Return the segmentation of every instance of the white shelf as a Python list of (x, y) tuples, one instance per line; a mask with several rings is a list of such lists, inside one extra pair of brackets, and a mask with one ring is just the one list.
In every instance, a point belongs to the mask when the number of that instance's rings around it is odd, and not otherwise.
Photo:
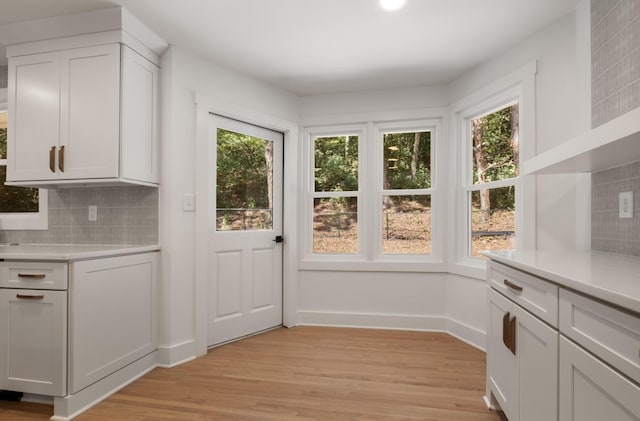
[(524, 174), (549, 174), (595, 172), (640, 160), (640, 107), (596, 128), (571, 139), (560, 145), (538, 155), (524, 162), (522, 170)]

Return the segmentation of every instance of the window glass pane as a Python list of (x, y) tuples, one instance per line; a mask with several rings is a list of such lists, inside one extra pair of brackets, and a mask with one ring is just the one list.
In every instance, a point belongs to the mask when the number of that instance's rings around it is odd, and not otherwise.
[(519, 105), (515, 104), (480, 118), (472, 120), (472, 139), (473, 183), (476, 184), (518, 177), (519, 126)]
[(29, 188), (21, 187), (5, 186), (6, 176), (6, 165), (0, 165), (0, 213), (12, 213), (35, 212), (39, 212), (39, 190), (36, 188)]
[(383, 196), (382, 249), (384, 254), (429, 254), (431, 250), (431, 197), (427, 194), (417, 196)]
[(6, 159), (7, 157), (7, 112), (0, 112), (0, 159)]
[(480, 190), (471, 193), (471, 217), (472, 221), (471, 256), (476, 257), (483, 257), (479, 252), (487, 250), (493, 251), (498, 250), (515, 250), (515, 188), (511, 186), (501, 188)]
[(358, 251), (358, 244), (357, 227), (358, 223), (357, 204), (357, 197), (340, 197), (338, 198), (314, 198), (313, 240), (313, 252), (321, 254), (356, 254)]
[(315, 139), (314, 144), (314, 148), (315, 164), (314, 169), (315, 192), (358, 191), (358, 136), (352, 135), (347, 136), (321, 137)]
[(383, 137), (384, 160), (383, 165), (383, 189), (422, 189), (431, 187), (431, 132), (423, 132), (395, 133), (386, 133)]
[(251, 136), (222, 129), (218, 129), (217, 135), (216, 182), (216, 229), (220, 231), (227, 230), (268, 230), (272, 229), (273, 192), (272, 188), (273, 170), (273, 142)]

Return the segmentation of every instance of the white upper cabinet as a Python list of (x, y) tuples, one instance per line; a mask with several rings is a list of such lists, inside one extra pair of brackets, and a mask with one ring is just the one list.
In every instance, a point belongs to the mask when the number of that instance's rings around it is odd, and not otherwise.
[(125, 45), (118, 43), (10, 57), (9, 62), (9, 115), (7, 180), (13, 185), (47, 186), (58, 184), (106, 183), (128, 183), (154, 185), (158, 184), (158, 67)]

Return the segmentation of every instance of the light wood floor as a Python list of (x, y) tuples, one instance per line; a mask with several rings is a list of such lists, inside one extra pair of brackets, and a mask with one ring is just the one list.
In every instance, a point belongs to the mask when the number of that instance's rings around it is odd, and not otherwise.
[[(497, 414), (486, 409), (482, 400), (485, 380), (485, 354), (445, 334), (380, 330), (309, 327), (297, 327), (292, 329), (280, 329), (211, 350), (207, 356), (171, 369), (158, 368), (78, 417), (76, 421), (151, 420), (349, 420), (499, 421)], [(47, 420), (53, 411), (46, 406), (0, 402), (0, 420)]]

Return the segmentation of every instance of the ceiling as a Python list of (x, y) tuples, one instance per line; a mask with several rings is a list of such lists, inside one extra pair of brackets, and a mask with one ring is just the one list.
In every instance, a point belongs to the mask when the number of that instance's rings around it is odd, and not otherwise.
[[(191, 51), (221, 65), (280, 87), (298, 95), (309, 95), (445, 84), (571, 11), (579, 0), (408, 0), (406, 7), (398, 12), (384, 12), (378, 6), (376, 0), (70, 0), (1, 0), (0, 5), (0, 24), (85, 11), (121, 4), (171, 44)], [(0, 47), (0, 56), (4, 58), (4, 47)]]

